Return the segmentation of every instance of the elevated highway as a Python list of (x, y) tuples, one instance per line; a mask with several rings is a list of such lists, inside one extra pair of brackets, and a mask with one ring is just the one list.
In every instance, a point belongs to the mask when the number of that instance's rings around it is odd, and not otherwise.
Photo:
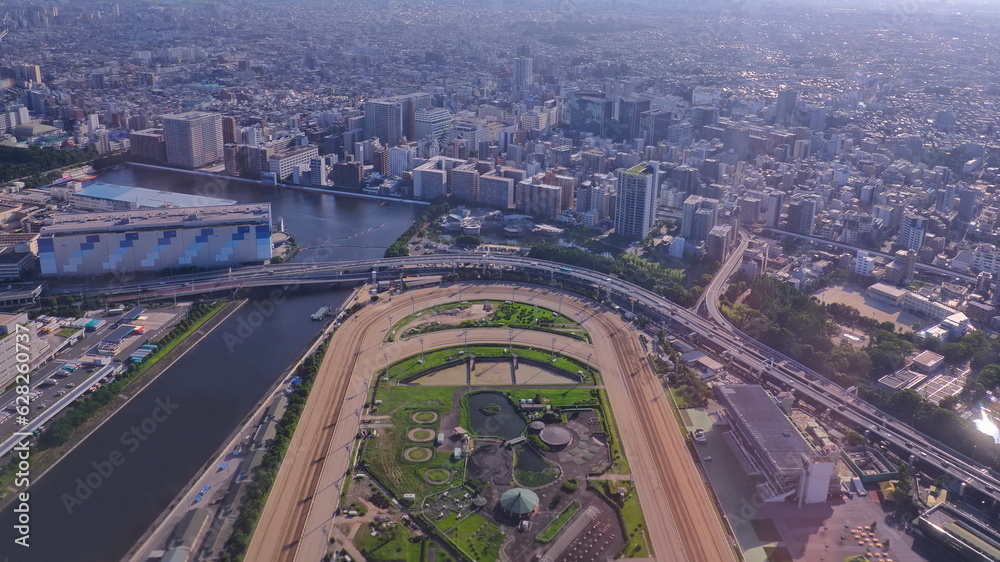
[(295, 263), (269, 266), (258, 266), (164, 278), (153, 284), (124, 285), (112, 288), (71, 291), (75, 293), (112, 294), (131, 299), (188, 295), (237, 289), (243, 287), (277, 287), (310, 284), (349, 283), (396, 280), (411, 276), (446, 275), (464, 268), (477, 268), (496, 272), (517, 271), (563, 283), (596, 289), (605, 297), (646, 316), (659, 325), (682, 331), (746, 371), (797, 393), (842, 419), (849, 425), (878, 436), (905, 455), (911, 455), (917, 464), (921, 463), (959, 479), (997, 505), (1000, 500), (1000, 481), (993, 471), (856, 397), (820, 374), (755, 340), (728, 323), (718, 310), (718, 298), (725, 280), (738, 263), (735, 256), (725, 264), (717, 279), (706, 291), (706, 308), (711, 319), (705, 319), (646, 289), (596, 271), (532, 258), (476, 254), (435, 254), (348, 262)]

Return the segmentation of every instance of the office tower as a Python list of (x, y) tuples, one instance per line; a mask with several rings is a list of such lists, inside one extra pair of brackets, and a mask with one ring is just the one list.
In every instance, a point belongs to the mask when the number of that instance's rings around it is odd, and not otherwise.
[(569, 109), (570, 119), (569, 128), (580, 133), (590, 133), (606, 139), (612, 131), (614, 105), (612, 101), (604, 98), (603, 94), (592, 92), (584, 92), (573, 92), (566, 98)]
[(519, 57), (514, 59), (512, 74), (512, 89), (515, 91), (524, 91), (531, 83), (533, 75), (533, 60), (528, 57)]
[(691, 166), (685, 165), (681, 165), (670, 171), (670, 176), (673, 181), (676, 188), (681, 192), (688, 195), (694, 194), (698, 190), (699, 182), (699, 170)]
[(572, 149), (568, 146), (554, 147), (550, 151), (550, 166), (568, 168), (571, 164)]
[(240, 144), (228, 144), (224, 146), (224, 159), (225, 173), (230, 176), (238, 177), (246, 175), (248, 171), (248, 162), (249, 146)]
[(765, 225), (770, 228), (778, 228), (780, 224), (780, 219), (785, 193), (778, 191), (769, 191), (767, 194), (767, 207), (766, 212)]
[(743, 226), (749, 226), (756, 223), (761, 211), (763, 200), (757, 197), (748, 195), (739, 198), (738, 204), (739, 206), (739, 224)]
[(454, 198), (467, 202), (476, 202), (479, 198), (479, 173), (475, 163), (470, 163), (452, 168), (448, 174), (448, 183), (451, 194)]
[(415, 138), (416, 116), (418, 112), (431, 107), (431, 94), (419, 92), (415, 93), (371, 100), (367, 101), (365, 105), (364, 130), (366, 139), (371, 140), (377, 138), (384, 144), (391, 147), (399, 144), (403, 137), (410, 139)]
[(733, 229), (732, 225), (726, 224), (717, 224), (711, 228), (706, 238), (707, 255), (710, 259), (722, 262), (728, 258), (732, 250), (732, 243), (735, 238), (733, 234)]
[(811, 141), (807, 139), (801, 139), (794, 142), (793, 147), (792, 158), (796, 160), (800, 159), (809, 158), (811, 151)]
[(719, 204), (718, 200), (707, 198), (697, 195), (690, 195), (684, 202), (681, 229), (681, 236), (686, 239), (696, 241), (702, 241), (706, 239), (709, 232), (715, 226)]
[(658, 177), (658, 172), (654, 173), (654, 168), (659, 164), (654, 162), (637, 165), (628, 169), (618, 169), (617, 174), (615, 212), (614, 221), (616, 234), (628, 239), (642, 239), (646, 237), (651, 229), (655, 220), (656, 186), (654, 182), (654, 177)]
[(39, 65), (27, 64), (22, 65), (14, 65), (13, 69), (16, 79), (20, 82), (28, 82), (41, 83), (42, 79)]
[(967, 222), (971, 222), (977, 217), (978, 205), (984, 192), (980, 188), (964, 184), (960, 184), (958, 188), (959, 205), (958, 210), (958, 217), (960, 221)]
[(954, 184), (943, 184), (937, 189), (936, 196), (936, 207), (938, 211), (944, 214), (950, 214), (954, 209), (954, 205), (957, 192), (957, 186)]
[(745, 160), (749, 154), (750, 148), (750, 130), (745, 128), (733, 127), (727, 127), (724, 131), (722, 136), (723, 144), (723, 149), (726, 153), (734, 155), (736, 160)]
[(422, 140), (428, 137), (434, 139), (435, 142), (443, 142), (453, 125), (453, 119), (452, 114), (448, 110), (441, 108), (430, 108), (421, 110), (416, 113), (415, 119), (414, 140)]
[(167, 115), (162, 116), (163, 127), (166, 144), (167, 161), (169, 165), (190, 169), (197, 168), (223, 160), (222, 118), (221, 114), (193, 111), (184, 113)]
[(583, 169), (589, 173), (607, 173), (609, 167), (607, 155), (603, 150), (595, 149), (584, 151), (580, 153)]
[(673, 121), (673, 116), (670, 111), (662, 109), (643, 111), (640, 116), (640, 129), (638, 135), (631, 135), (631, 137), (642, 136), (646, 145), (655, 145), (662, 141), (669, 139), (669, 131)]
[(239, 142), (239, 131), (237, 124), (236, 118), (231, 116), (222, 116), (222, 126), (223, 144), (230, 144)]
[(814, 131), (821, 131), (825, 130), (828, 111), (827, 107), (813, 107), (809, 113), (809, 128)]
[(945, 166), (935, 166), (932, 171), (934, 176), (934, 182), (937, 187), (940, 188), (944, 187), (951, 183), (952, 176), (953, 174), (951, 169)]
[(413, 169), (414, 197), (424, 200), (430, 200), (447, 194), (447, 181), (448, 171), (442, 167), (442, 157), (437, 156), (430, 159), (426, 162)]
[[(618, 125), (615, 136), (621, 139), (628, 140), (634, 139), (640, 137), (644, 138), (642, 128), (642, 115), (650, 111), (651, 100), (638, 98), (621, 98), (618, 105), (618, 113), (617, 117)], [(665, 126), (662, 131), (665, 133)]]
[(786, 230), (796, 233), (808, 235), (812, 235), (815, 225), (815, 217), (819, 209), (819, 197), (811, 194), (798, 194), (793, 196), (788, 206), (788, 216)]
[(668, 127), (667, 132), (666, 140), (669, 146), (685, 147), (691, 144), (692, 138), (692, 125), (689, 123), (676, 123)]
[(692, 109), (691, 124), (694, 129), (700, 132), (703, 127), (716, 125), (718, 123), (719, 115), (719, 110), (715, 107), (694, 107)]
[(514, 208), (515, 202), (515, 179), (502, 176), (502, 170), (499, 169), (485, 174), (479, 177), (479, 195), (478, 202), (483, 205), (493, 208), (504, 209), (509, 209)]
[(789, 126), (791, 126), (797, 99), (797, 94), (796, 90), (784, 89), (778, 93), (775, 115), (775, 123)]
[(905, 213), (903, 217), (901, 229), (898, 242), (903, 249), (908, 250), (919, 251), (923, 245), (926, 232), (926, 218), (910, 213)]

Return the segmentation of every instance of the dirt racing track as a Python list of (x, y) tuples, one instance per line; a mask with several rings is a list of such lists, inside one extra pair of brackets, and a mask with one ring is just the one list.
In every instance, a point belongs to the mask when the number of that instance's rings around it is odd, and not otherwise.
[[(416, 310), (458, 300), (458, 284), (430, 289), (415, 290), (389, 301), (384, 300), (365, 307), (335, 333), (245, 558), (249, 561), (318, 561), (326, 554), (336, 509), (372, 374), (389, 363), (421, 352), (418, 338), (382, 344), (392, 318), (397, 320)], [(691, 457), (660, 384), (648, 364), (637, 333), (614, 314), (589, 300), (563, 292), (561, 312), (582, 323), (594, 339), (594, 345), (550, 333), (515, 330), (513, 343), (549, 349), (555, 336), (558, 352), (583, 361), (592, 353), (592, 363), (601, 371), (644, 512), (656, 559), (666, 561), (699, 560), (717, 562), (735, 558), (705, 485)], [(518, 301), (538, 304), (554, 310), (560, 309), (559, 290), (527, 285), (516, 288)], [(462, 284), (462, 300), (482, 299), (510, 300), (510, 284)], [(461, 329), (423, 334), (426, 350), (462, 344), (465, 340)], [(507, 343), (509, 330), (482, 328), (468, 331), (468, 343)]]

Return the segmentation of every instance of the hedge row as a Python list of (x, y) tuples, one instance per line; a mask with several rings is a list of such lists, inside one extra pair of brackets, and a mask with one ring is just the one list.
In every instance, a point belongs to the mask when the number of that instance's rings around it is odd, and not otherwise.
[(243, 560), (289, 444), (301, 415), (330, 341), (326, 341), (312, 354), (303, 361), (296, 371), (296, 376), (302, 380), (290, 396), (287, 409), (276, 428), (276, 434), (260, 465), (254, 473), (254, 478), (241, 502), (240, 513), (236, 520), (233, 533), (227, 541), (219, 560), (223, 562), (235, 562)]

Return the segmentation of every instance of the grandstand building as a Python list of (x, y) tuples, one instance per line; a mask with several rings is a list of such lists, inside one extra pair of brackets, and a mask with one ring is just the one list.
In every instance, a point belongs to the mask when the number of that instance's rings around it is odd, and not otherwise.
[(771, 395), (760, 385), (724, 385), (715, 387), (719, 400), (725, 407), (724, 417), (719, 422), (732, 428), (723, 435), (749, 475), (763, 476), (764, 481), (756, 486), (764, 501), (775, 502), (795, 496), (800, 504), (825, 502), (830, 494), (836, 494), (840, 488), (840, 481), (836, 468), (836, 461), (841, 451), (834, 445), (828, 445), (817, 451), (799, 431)]

